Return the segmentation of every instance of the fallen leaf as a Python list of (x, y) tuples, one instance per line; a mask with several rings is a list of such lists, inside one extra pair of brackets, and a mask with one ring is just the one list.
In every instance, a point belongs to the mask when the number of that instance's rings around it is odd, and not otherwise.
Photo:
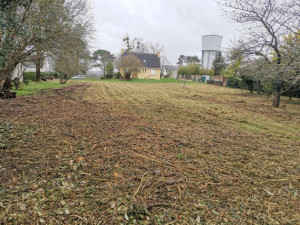
[(20, 206), (20, 210), (24, 211), (25, 209), (26, 211), (26, 206), (27, 205), (23, 204)]
[(124, 218), (125, 216), (125, 220), (127, 220), (128, 222), (129, 218), (127, 214), (126, 212)]
[(83, 157), (79, 157), (75, 160), (78, 162), (83, 161), (85, 159)]
[(113, 172), (113, 176), (116, 178), (122, 178), (122, 175), (116, 172)]
[(114, 209), (116, 205), (116, 203), (115, 202), (111, 202), (110, 205), (110, 207)]
[(65, 209), (65, 214), (69, 215), (70, 213), (68, 209)]
[(165, 183), (168, 185), (172, 185), (176, 182), (175, 179), (171, 178), (168, 178)]
[(200, 216), (198, 214), (196, 221), (197, 224), (200, 224), (201, 220)]
[(270, 196), (274, 196), (275, 194), (271, 192), (266, 189), (262, 189)]

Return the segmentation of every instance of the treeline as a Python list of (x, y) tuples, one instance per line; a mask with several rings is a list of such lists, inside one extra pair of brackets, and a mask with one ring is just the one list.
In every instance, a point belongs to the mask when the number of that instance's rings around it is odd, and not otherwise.
[(242, 80), (252, 92), (256, 90), (260, 93), (270, 89), (274, 93), (273, 104), (274, 107), (279, 107), (280, 103), (280, 96), (289, 91), (291, 96), (296, 91), (300, 90), (300, 41), (299, 18), (300, 7), (299, 2), (294, 0), (278, 1), (271, 1), (267, 0), (257, 1), (253, 4), (249, 4), (249, 0), (224, 0), (219, 2), (220, 7), (221, 6), (226, 17), (232, 21), (237, 23), (243, 26), (245, 32), (242, 38), (234, 42), (234, 48), (230, 57), (229, 63), (226, 69), (223, 73), (233, 81), (235, 79), (237, 85), (240, 85), (238, 79)]

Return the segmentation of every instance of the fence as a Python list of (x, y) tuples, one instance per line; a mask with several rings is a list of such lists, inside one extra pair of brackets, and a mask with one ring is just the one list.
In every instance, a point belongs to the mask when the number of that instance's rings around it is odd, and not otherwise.
[(213, 80), (208, 80), (207, 82), (208, 84), (212, 84), (216, 85), (223, 86), (223, 81)]

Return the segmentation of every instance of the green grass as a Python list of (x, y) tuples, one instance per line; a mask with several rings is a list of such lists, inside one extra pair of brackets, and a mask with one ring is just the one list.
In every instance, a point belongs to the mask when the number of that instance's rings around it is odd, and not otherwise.
[(37, 82), (29, 81), (29, 84), (27, 85), (26, 86), (23, 82), (21, 85), (18, 90), (14, 90), (17, 94), (17, 96), (24, 96), (36, 94), (40, 92), (42, 90), (54, 88), (58, 88), (71, 85), (70, 83), (64, 84), (64, 85), (59, 83), (59, 80), (54, 80), (52, 81), (46, 81)]
[[(30, 95), (37, 94), (42, 90), (54, 88), (58, 88), (71, 85), (75, 83), (84, 82), (97, 82), (118, 83), (131, 83), (152, 84), (159, 84), (168, 83), (173, 84), (184, 83), (184, 81), (175, 79), (167, 78), (163, 78), (159, 80), (139, 79), (134, 79), (130, 81), (126, 81), (117, 79), (92, 79), (72, 80), (68, 81), (68, 83), (63, 85), (59, 83), (59, 80), (47, 81), (36, 82), (30, 81), (28, 85), (26, 85), (22, 83), (18, 90), (13, 89), (17, 94), (17, 96), (26, 96)], [(193, 82), (189, 81), (186, 83), (191, 84), (196, 84), (196, 82)]]
[[(123, 83), (121, 82), (128, 83), (139, 83), (148, 84), (152, 84), (159, 83), (157, 84), (166, 83), (184, 83), (184, 81), (176, 79), (167, 78), (163, 78), (159, 80), (143, 79), (134, 79), (130, 81), (126, 81), (118, 79), (87, 79), (77, 80), (73, 80), (71, 81), (80, 82), (101, 82), (118, 83)], [(195, 82), (187, 81), (187, 83), (197, 83)]]

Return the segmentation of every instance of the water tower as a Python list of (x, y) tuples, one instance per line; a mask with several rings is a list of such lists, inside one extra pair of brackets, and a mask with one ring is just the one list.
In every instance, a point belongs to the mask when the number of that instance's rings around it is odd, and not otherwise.
[(218, 52), (221, 50), (222, 41), (223, 37), (219, 35), (205, 35), (203, 36), (202, 37), (202, 67), (205, 69), (210, 69), (212, 68), (212, 64), (216, 57)]

